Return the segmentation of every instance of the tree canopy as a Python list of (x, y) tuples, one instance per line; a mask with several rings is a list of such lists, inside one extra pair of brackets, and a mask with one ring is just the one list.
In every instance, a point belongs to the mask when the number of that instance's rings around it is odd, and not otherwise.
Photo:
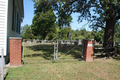
[(104, 36), (104, 47), (112, 47), (113, 45), (114, 34), (114, 30), (116, 22), (120, 19), (120, 1), (118, 0), (59, 0), (59, 3), (63, 4), (61, 5), (63, 6), (58, 6), (58, 0), (53, 0), (51, 1), (50, 1), (52, 5), (55, 8), (53, 9), (59, 12), (57, 13), (62, 13), (68, 15), (69, 15), (75, 12), (80, 13), (79, 17), (78, 18), (78, 19), (80, 22), (84, 20), (84, 19), (90, 21), (88, 22), (92, 22), (91, 23), (90, 27), (94, 29), (97, 29), (99, 27), (103, 29), (105, 29)]
[(33, 23), (31, 27), (34, 35), (37, 36), (41, 36), (43, 40), (44, 39), (45, 39), (48, 33), (54, 32), (55, 31), (55, 27), (54, 24), (56, 20), (56, 18), (52, 8), (51, 5), (47, 5), (47, 1), (39, 1), (37, 2), (36, 2), (34, 6), (35, 10), (35, 15), (32, 22)]
[(81, 21), (86, 20), (91, 24), (89, 26), (95, 30), (97, 30), (100, 26), (100, 28), (104, 29), (104, 39), (103, 37), (104, 45), (102, 46), (107, 47), (113, 47), (113, 41), (114, 37), (115, 25), (119, 22), (120, 16), (120, 1), (118, 0), (32, 0), (35, 2), (39, 2), (43, 1), (41, 2), (47, 1), (45, 8), (48, 4), (49, 5), (54, 9), (52, 10), (57, 11), (56, 13), (60, 19), (59, 23), (62, 19), (64, 23), (69, 17), (72, 13), (80, 13), (78, 19), (79, 22), (83, 22)]
[(34, 37), (33, 32), (32, 34), (31, 26), (30, 26), (27, 24), (22, 27), (21, 28), (21, 37), (24, 39), (33, 39)]

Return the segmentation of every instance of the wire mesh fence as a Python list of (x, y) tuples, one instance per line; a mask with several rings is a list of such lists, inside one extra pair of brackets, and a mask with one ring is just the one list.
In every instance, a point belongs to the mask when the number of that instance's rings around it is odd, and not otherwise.
[(82, 53), (82, 46), (81, 41), (71, 40), (58, 40), (54, 41), (48, 40), (42, 40), (28, 39), (24, 39), (23, 42), (23, 55), (22, 60), (23, 58), (24, 62), (42, 62), (60, 60), (70, 60), (77, 59), (81, 59)]
[(56, 60), (70, 60), (77, 59), (81, 59), (82, 53), (81, 55), (82, 51), (82, 48), (81, 41), (71, 40), (59, 40), (57, 41), (58, 47), (57, 57)]
[(53, 59), (54, 55), (54, 43), (53, 45), (54, 41), (41, 40), (37, 40), (33, 39), (32, 40), (24, 39), (23, 42), (23, 58), (24, 62), (36, 62), (47, 61), (51, 60), (51, 62), (54, 58)]

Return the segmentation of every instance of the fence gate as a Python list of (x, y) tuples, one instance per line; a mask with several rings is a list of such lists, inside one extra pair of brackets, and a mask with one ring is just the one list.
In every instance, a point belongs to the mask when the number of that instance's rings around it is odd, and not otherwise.
[(81, 60), (82, 54), (82, 45), (81, 41), (71, 40), (57, 40), (56, 44), (54, 44), (54, 57), (55, 55), (54, 60), (74, 60), (78, 59)]
[(44, 40), (39, 40), (31, 39), (33, 40), (28, 39), (24, 39), (23, 42), (23, 57), (22, 57), (25, 63), (26, 62), (40, 62), (53, 61), (54, 59), (54, 44), (52, 44), (56, 41)]

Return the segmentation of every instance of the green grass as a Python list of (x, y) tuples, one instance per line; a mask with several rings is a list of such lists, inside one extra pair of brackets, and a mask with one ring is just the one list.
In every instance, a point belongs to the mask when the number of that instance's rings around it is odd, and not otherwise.
[[(36, 47), (33, 45), (27, 45), (26, 43), (25, 50), (25, 60), (27, 60), (30, 62), (25, 62), (22, 67), (14, 68), (9, 68), (5, 77), (5, 80), (119, 80), (120, 78), (120, 57), (119, 55), (116, 57), (109, 59), (102, 58), (98, 59), (94, 59), (94, 61), (93, 62), (89, 62), (74, 60), (67, 60), (52, 62), (40, 62), (38, 61), (45, 60), (52, 60), (53, 58), (53, 48), (51, 44), (46, 44), (48, 45), (42, 44), (37, 47), (36, 46), (37, 51), (31, 48), (31, 46), (32, 46)], [(66, 53), (66, 51), (74, 47), (75, 46), (71, 46), (64, 48), (63, 46), (59, 47), (59, 56), (62, 56), (58, 58), (62, 59), (73, 58), (73, 59), (79, 57), (76, 55), (80, 55), (82, 54), (81, 50), (82, 51), (81, 45), (79, 45), (79, 46), (67, 54), (63, 56), (62, 55)], [(48, 58), (47, 58), (41, 55), (44, 54), (48, 56)], [(33, 60), (33, 62), (31, 61), (29, 60)]]
[(7, 72), (8, 74), (6, 76), (5, 80), (119, 80), (120, 78), (120, 64), (119, 60), (111, 59), (97, 59), (95, 60), (94, 61), (94, 62), (77, 61), (64, 61), (60, 62), (60, 61), (55, 63), (49, 62), (51, 63), (25, 63), (22, 67), (16, 68), (9, 68)]

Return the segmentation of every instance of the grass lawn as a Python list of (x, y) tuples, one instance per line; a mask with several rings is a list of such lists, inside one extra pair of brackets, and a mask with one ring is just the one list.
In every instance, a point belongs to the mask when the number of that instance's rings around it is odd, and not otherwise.
[[(94, 59), (94, 62), (89, 62), (74, 60), (68, 60), (52, 62), (39, 62), (39, 60), (46, 60), (53, 59), (52, 47), (49, 45), (45, 47), (42, 46), (42, 45), (36, 48), (40, 48), (41, 50), (38, 49), (37, 51), (33, 49), (32, 50), (30, 46), (26, 46), (25, 56), (25, 60), (27, 60), (30, 62), (25, 62), (22, 67), (14, 68), (9, 68), (5, 77), (5, 80), (119, 80), (120, 78), (120, 56), (114, 57), (114, 59), (112, 58), (108, 59), (102, 58), (98, 59)], [(81, 54), (81, 48), (76, 48), (70, 53), (72, 54), (67, 54), (64, 58), (77, 58), (78, 52), (80, 56)], [(62, 54), (62, 50), (66, 52), (63, 47), (61, 47), (59, 55)], [(49, 57), (49, 59), (43, 56), (40, 55), (46, 54), (49, 53), (47, 56)], [(28, 60), (32, 60), (31, 59), (38, 62), (32, 62)], [(77, 53), (77, 49), (80, 49), (80, 53), (79, 50)], [(48, 51), (46, 47), (50, 48), (49, 49)], [(76, 52), (76, 54), (74, 54), (72, 53)], [(42, 52), (41, 53), (41, 54), (38, 53)], [(34, 46), (33, 44), (32, 46)], [(71, 47), (73, 47), (72, 45)]]

